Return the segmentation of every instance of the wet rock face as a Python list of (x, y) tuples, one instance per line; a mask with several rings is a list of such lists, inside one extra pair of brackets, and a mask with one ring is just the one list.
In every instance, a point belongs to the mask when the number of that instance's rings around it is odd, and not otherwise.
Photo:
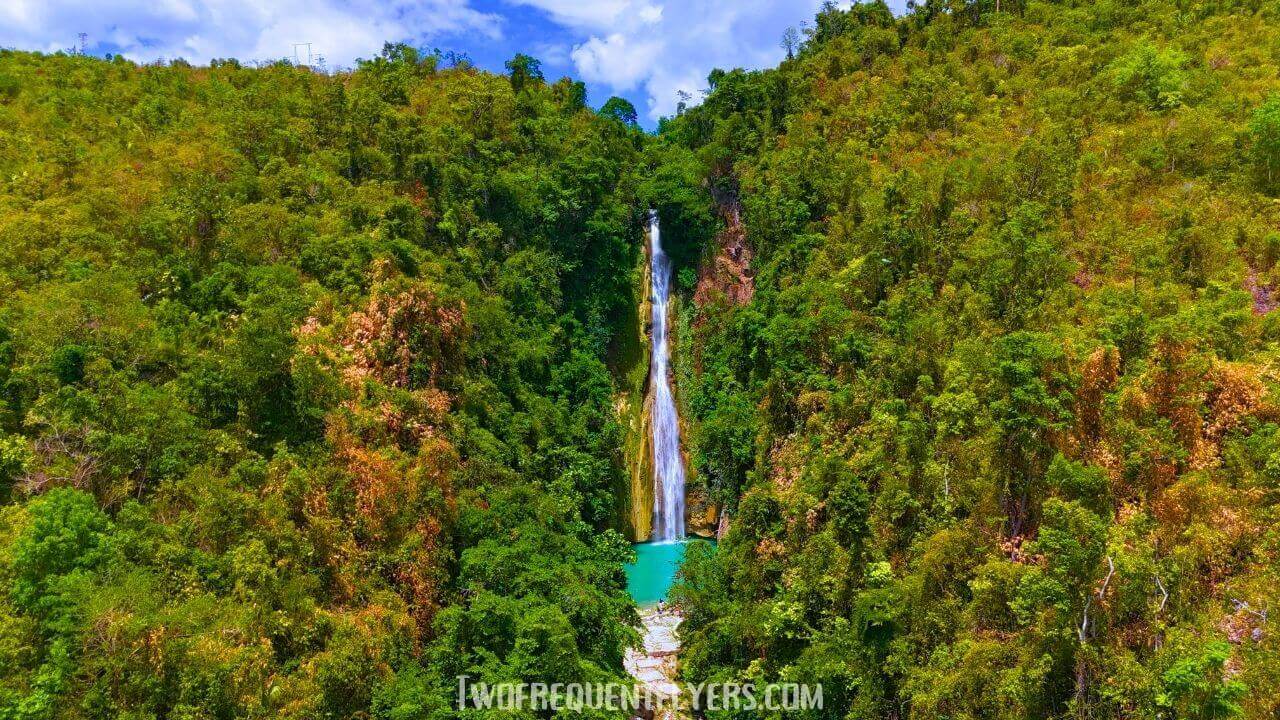
[(631, 539), (636, 542), (643, 542), (651, 539), (655, 488), (653, 480), (654, 470), (652, 436), (652, 396), (647, 394), (638, 399), (642, 404), (638, 419), (638, 427), (630, 430), (635, 441), (634, 447), (629, 450), (630, 492), (630, 519)]
[(710, 499), (705, 488), (700, 485), (689, 485), (686, 490), (686, 498), (688, 518), (688, 529), (691, 534), (707, 538), (716, 538), (720, 514), (720, 507)]
[(621, 386), (625, 388), (615, 400), (615, 410), (624, 430), (624, 455), (628, 476), (628, 491), (620, 497), (618, 529), (634, 542), (646, 542), (651, 536), (654, 499), (652, 435), (652, 397), (648, 390), (649, 383), (648, 372), (650, 364), (651, 303), (649, 299), (649, 264), (646, 259), (641, 264), (633, 290), (636, 300), (634, 352), (617, 371)]
[(741, 306), (750, 302), (754, 295), (754, 272), (751, 266), (753, 256), (741, 218), (741, 207), (735, 195), (712, 190), (725, 228), (716, 236), (717, 252), (712, 262), (706, 263), (700, 268), (698, 280), (694, 295), (694, 303), (700, 307), (707, 304), (718, 295), (722, 295), (732, 304)]

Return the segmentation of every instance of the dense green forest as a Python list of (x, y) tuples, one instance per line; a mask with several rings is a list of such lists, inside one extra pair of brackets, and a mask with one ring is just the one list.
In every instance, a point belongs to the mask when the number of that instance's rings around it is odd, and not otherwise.
[[(717, 207), (681, 206), (704, 222), (724, 218), (724, 232), (692, 238), (700, 270), (686, 273), (678, 374), (698, 480), (731, 508), (731, 528), (716, 553), (691, 550), (677, 598), (684, 608), (682, 671), (688, 679), (821, 680), (831, 718), (1271, 718), (1280, 712), (1280, 637), (1267, 615), (1280, 604), (1280, 407), (1275, 402), (1280, 267), (1280, 7), (1270, 1), (923, 2), (899, 19), (881, 4), (826, 9), (777, 70), (713, 72), (706, 102), (665, 123), (655, 144), (673, 167), (699, 173)], [(749, 274), (732, 273), (739, 235), (752, 255)]]
[(622, 649), (634, 640), (635, 612), (620, 569), (630, 547), (610, 526), (624, 471), (607, 357), (634, 304), (632, 290), (644, 209), (637, 199), (642, 135), (623, 114), (587, 110), (581, 83), (544, 81), (535, 60), (517, 56), (504, 77), (394, 45), (351, 73), (329, 76), (282, 64), (250, 69), (230, 60), (199, 69), (180, 62), (149, 66), (77, 56), (0, 52), (0, 465), (0, 718), (416, 718), (451, 708), (458, 673), (486, 680), (620, 680)]
[(693, 491), (725, 511), (721, 542), (691, 546), (672, 598), (684, 614), (680, 671), (685, 680), (821, 681), (825, 704), (807, 717), (866, 719), (1275, 718), (1280, 711), (1280, 640), (1268, 615), (1280, 599), (1280, 312), (1280, 5), (1262, 0), (923, 1), (896, 18), (883, 3), (829, 6), (799, 33), (778, 31), (789, 57), (774, 70), (712, 72), (706, 98), (644, 134), (625, 100), (590, 109), (581, 83), (545, 80), (535, 59), (517, 55), (500, 75), (396, 44), (347, 73), (217, 60), (207, 67), (0, 50), (0, 720), (71, 718), (437, 718), (497, 714), (453, 709), (456, 681), (618, 681), (639, 620), (621, 568), (633, 554), (622, 532), (633, 461), (618, 397), (634, 389), (645, 211), (655, 206), (676, 271), (675, 376)]

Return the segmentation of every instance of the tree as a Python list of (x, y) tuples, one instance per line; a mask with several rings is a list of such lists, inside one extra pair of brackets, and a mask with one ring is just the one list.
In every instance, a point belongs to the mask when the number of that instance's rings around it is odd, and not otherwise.
[(789, 26), (784, 30), (780, 44), (786, 53), (787, 60), (794, 59), (794, 54), (800, 42), (800, 37), (798, 32), (795, 27)]
[(1115, 61), (1110, 68), (1111, 76), (1116, 87), (1125, 98), (1140, 102), (1154, 110), (1168, 109), (1181, 104), (1185, 77), (1181, 67), (1188, 61), (1184, 55), (1172, 47), (1158, 47), (1149, 40), (1138, 41), (1130, 51)]
[(1019, 535), (1034, 512), (1034, 502), (1051, 453), (1054, 433), (1066, 428), (1070, 415), (1068, 387), (1061, 372), (1062, 354), (1051, 338), (1039, 334), (1020, 332), (1003, 337), (997, 344), (995, 373), (997, 393), (990, 406), (1000, 434), (1000, 461), (1004, 474), (1004, 497), (1010, 535)]
[(1249, 124), (1249, 133), (1253, 144), (1252, 149), (1255, 164), (1263, 181), (1263, 185), (1266, 191), (1275, 194), (1277, 179), (1280, 179), (1280, 95), (1273, 95), (1254, 111)]
[(62, 629), (60, 621), (65, 619), (66, 607), (59, 596), (61, 579), (69, 574), (91, 571), (101, 566), (110, 556), (110, 520), (97, 506), (92, 496), (78, 490), (60, 488), (51, 491), (31, 506), (31, 526), (12, 547), (14, 579), (10, 594), (16, 607)]
[(1173, 711), (1177, 717), (1192, 720), (1221, 720), (1239, 716), (1243, 713), (1239, 702), (1248, 689), (1242, 682), (1224, 674), (1224, 667), (1231, 653), (1230, 645), (1221, 641), (1207, 642), (1189, 655), (1177, 659), (1161, 676), (1162, 687), (1157, 699), (1158, 705)]
[(510, 60), (506, 61), (505, 66), (509, 74), (509, 78), (512, 88), (518, 93), (531, 83), (536, 82), (540, 83), (544, 81), (540, 61), (522, 53), (518, 53)]
[(617, 96), (613, 96), (602, 106), (599, 112), (602, 116), (614, 119), (628, 126), (636, 126), (638, 116), (634, 106), (631, 102), (623, 98)]
[(729, 393), (719, 398), (714, 408), (702, 417), (696, 442), (700, 470), (714, 498), (725, 504), (732, 504), (740, 493), (754, 457), (754, 408), (743, 393)]
[(15, 481), (26, 471), (32, 460), (28, 442), (22, 436), (11, 436), (0, 433), (0, 498), (7, 498)]
[(685, 90), (682, 89), (677, 91), (677, 116), (683, 115), (688, 107), (688, 103), (692, 98), (692, 94)]

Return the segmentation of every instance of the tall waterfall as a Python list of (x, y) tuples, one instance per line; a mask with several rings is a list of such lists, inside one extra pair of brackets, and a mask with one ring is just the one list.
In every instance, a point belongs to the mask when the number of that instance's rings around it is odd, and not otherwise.
[(657, 211), (650, 210), (649, 222), (651, 266), (652, 344), (650, 379), (653, 402), (652, 418), (654, 481), (653, 541), (670, 541), (683, 539), (685, 535), (685, 474), (681, 452), (678, 416), (668, 375), (669, 353), (667, 330), (669, 292), (672, 272), (671, 261), (662, 249)]

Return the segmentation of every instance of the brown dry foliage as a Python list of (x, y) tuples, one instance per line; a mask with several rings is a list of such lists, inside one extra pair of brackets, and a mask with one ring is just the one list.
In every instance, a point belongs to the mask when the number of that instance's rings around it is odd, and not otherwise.
[(407, 558), (392, 569), (414, 621), (418, 639), (425, 637), (441, 604), (447, 551), (446, 526), (453, 511), (454, 496), (451, 479), (461, 460), (445, 433), (454, 398), (439, 386), (450, 374), (460, 371), (467, 328), (463, 304), (447, 304), (428, 288), (417, 285), (399, 291), (375, 290), (366, 306), (336, 324), (330, 332), (311, 319), (298, 331), (310, 353), (337, 370), (346, 390), (346, 398), (326, 419), (326, 435), (338, 465), (350, 475), (355, 493), (355, 505), (364, 543), (376, 545), (408, 543)]
[(1199, 442), (1202, 423), (1198, 410), (1203, 404), (1203, 379), (1193, 366), (1193, 357), (1188, 345), (1166, 338), (1157, 341), (1151, 367), (1142, 381), (1149, 407), (1158, 415), (1169, 420), (1180, 443), (1189, 450), (1193, 450)]
[(429, 368), (424, 384), (433, 385), (446, 373), (456, 371), (461, 364), (462, 346), (467, 333), (464, 304), (449, 305), (442, 303), (434, 293), (422, 286), (416, 286), (408, 290), (393, 294), (375, 290), (365, 309), (352, 314), (348, 321), (342, 344), (352, 358), (354, 373), (350, 380), (372, 377), (394, 387), (407, 388), (412, 382), (411, 372), (415, 366)]
[(1091, 456), (1103, 434), (1103, 407), (1106, 393), (1112, 390), (1119, 375), (1119, 351), (1114, 347), (1098, 347), (1086, 360), (1081, 369), (1081, 378), (1076, 397), (1076, 420), (1073, 432), (1073, 438), (1085, 456)]
[(1262, 405), (1265, 389), (1259, 377), (1259, 370), (1251, 365), (1221, 362), (1215, 364), (1209, 375), (1210, 387), (1206, 397), (1207, 409), (1199, 450), (1203, 453), (1193, 460), (1193, 467), (1206, 467), (1217, 463), (1223, 438), (1231, 431), (1239, 427), (1244, 419), (1256, 413)]

